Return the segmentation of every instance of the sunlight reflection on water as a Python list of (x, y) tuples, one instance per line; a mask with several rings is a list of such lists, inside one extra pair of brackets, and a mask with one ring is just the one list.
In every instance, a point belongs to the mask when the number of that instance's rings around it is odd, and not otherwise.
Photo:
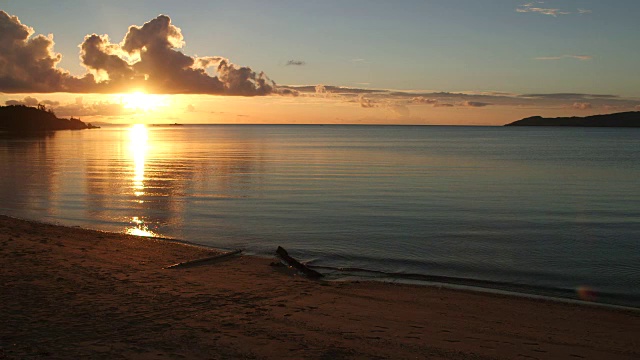
[[(133, 166), (132, 190), (137, 202), (141, 204), (144, 203), (145, 187), (145, 159), (148, 149), (148, 132), (146, 126), (142, 124), (135, 124), (130, 129), (129, 137), (130, 139), (130, 149)], [(154, 232), (150, 231), (142, 218), (137, 216), (133, 216), (130, 222), (133, 226), (125, 227), (125, 233), (138, 236), (158, 236)]]
[[(134, 124), (130, 130), (130, 148), (134, 166), (133, 173), (133, 183), (134, 195), (137, 197), (144, 195), (145, 165), (145, 158), (148, 147), (147, 143), (148, 137), (147, 128), (142, 124)], [(144, 200), (138, 200), (141, 202)]]
[(124, 232), (130, 235), (150, 237), (156, 237), (159, 235), (148, 229), (150, 228), (145, 224), (143, 219), (134, 216), (131, 220), (132, 227), (127, 227)]

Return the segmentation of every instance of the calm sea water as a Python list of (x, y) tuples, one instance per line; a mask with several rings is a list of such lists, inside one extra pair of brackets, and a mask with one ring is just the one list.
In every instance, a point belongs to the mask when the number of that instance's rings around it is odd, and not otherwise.
[(596, 301), (640, 307), (640, 129), (342, 126), (221, 126), (120, 127), (19, 137), (0, 135), (0, 213), (19, 217), (106, 230), (177, 238), (227, 249), (244, 248), (252, 254), (271, 255), (280, 244), (292, 254), (334, 277), (352, 275), (455, 283), (566, 297), (595, 296)]

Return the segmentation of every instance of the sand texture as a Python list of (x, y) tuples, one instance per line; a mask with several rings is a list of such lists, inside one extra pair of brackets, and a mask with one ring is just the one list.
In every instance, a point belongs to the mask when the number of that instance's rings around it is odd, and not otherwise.
[(356, 282), (328, 282), (309, 280), (269, 264), (274, 260), (243, 256), (235, 256), (212, 263), (185, 268), (163, 269), (166, 265), (216, 254), (214, 250), (157, 240), (24, 221), (0, 216), (0, 359), (232, 359), (236, 358), (335, 359), (419, 358), (444, 359), (640, 359), (640, 312), (422, 286)]

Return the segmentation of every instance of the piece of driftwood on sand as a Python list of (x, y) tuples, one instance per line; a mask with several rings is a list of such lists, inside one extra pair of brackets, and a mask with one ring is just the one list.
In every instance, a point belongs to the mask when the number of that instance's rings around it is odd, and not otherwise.
[(305, 275), (310, 278), (315, 278), (315, 279), (323, 277), (323, 275), (316, 271), (309, 268), (295, 259), (291, 257), (285, 249), (279, 246), (276, 251), (277, 255), (289, 265), (293, 267)]
[(241, 248), (236, 250), (224, 253), (209, 257), (192, 260), (178, 263), (165, 267), (165, 269), (170, 269), (187, 267), (209, 263), (230, 257), (239, 254), (243, 251)]

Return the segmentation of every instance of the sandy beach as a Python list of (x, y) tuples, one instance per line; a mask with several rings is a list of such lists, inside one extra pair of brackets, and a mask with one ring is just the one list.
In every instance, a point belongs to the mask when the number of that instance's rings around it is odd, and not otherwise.
[(352, 359), (393, 358), (468, 359), (640, 359), (640, 312), (511, 296), (421, 286), (358, 282), (328, 282), (308, 280), (282, 268), (269, 265), (275, 260), (238, 255), (215, 263), (185, 268), (165, 269), (170, 264), (215, 255), (216, 250), (159, 240), (37, 223), (0, 216), (0, 359), (227, 359), (231, 358)]

